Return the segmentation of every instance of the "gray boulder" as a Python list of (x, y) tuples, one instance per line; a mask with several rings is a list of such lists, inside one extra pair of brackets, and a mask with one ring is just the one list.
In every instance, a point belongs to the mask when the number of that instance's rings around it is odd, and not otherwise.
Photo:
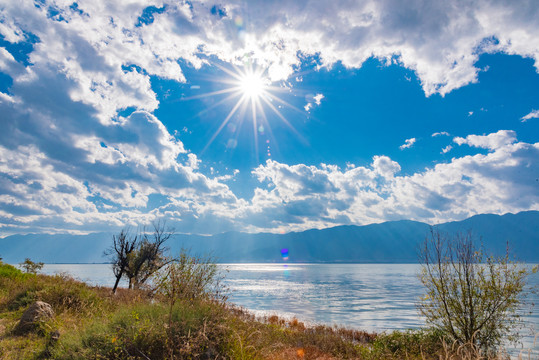
[(40, 323), (53, 318), (54, 316), (54, 312), (50, 304), (41, 301), (37, 301), (29, 306), (22, 316), (19, 322), (15, 328), (13, 332), (20, 334), (26, 333), (35, 329)]

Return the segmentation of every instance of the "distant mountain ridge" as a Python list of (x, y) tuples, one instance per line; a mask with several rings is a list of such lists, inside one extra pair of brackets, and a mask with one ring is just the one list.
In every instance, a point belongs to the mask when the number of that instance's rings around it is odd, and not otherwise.
[[(362, 226), (346, 225), (323, 229), (315, 229), (284, 234), (230, 232), (209, 236), (178, 234), (167, 243), (173, 254), (178, 253), (182, 247), (191, 249), (192, 253), (212, 253), (221, 262), (282, 262), (281, 249), (286, 248), (289, 254), (288, 262), (349, 262), (372, 263), (410, 263), (417, 262), (418, 246), (429, 233), (430, 225), (421, 222), (402, 220)], [(102, 252), (110, 245), (112, 233), (94, 233), (87, 235), (55, 235), (43, 234), (13, 235), (0, 239), (0, 255), (7, 263), (18, 263), (28, 257), (35, 261), (41, 261), (47, 263), (98, 263), (107, 262)], [(530, 262), (539, 262), (539, 211), (526, 211), (515, 214), (495, 215), (489, 214), (479, 215), (460, 221), (444, 223), (437, 226), (440, 231), (451, 233), (471, 230), (476, 237), (482, 239), (482, 243), (486, 251), (502, 254), (509, 241), (511, 252), (518, 260)]]

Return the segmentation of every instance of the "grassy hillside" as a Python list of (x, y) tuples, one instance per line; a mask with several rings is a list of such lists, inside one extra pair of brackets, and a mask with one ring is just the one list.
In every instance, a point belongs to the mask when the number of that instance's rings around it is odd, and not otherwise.
[[(120, 289), (116, 295), (112, 294), (109, 288), (91, 287), (64, 276), (51, 276), (26, 274), (9, 265), (0, 263), (0, 358), (5, 359), (231, 359), (336, 359), (351, 358), (364, 359), (437, 358), (444, 351), (438, 335), (422, 331), (385, 334), (372, 334), (361, 331), (325, 326), (307, 327), (296, 319), (286, 320), (276, 317), (256, 318), (247, 312), (209, 294), (193, 297), (185, 294), (172, 300), (166, 293)], [(17, 335), (13, 330), (25, 309), (37, 299), (52, 304), (55, 314), (54, 319), (41, 323), (31, 334)], [(57, 341), (51, 337), (57, 330), (61, 336)]]

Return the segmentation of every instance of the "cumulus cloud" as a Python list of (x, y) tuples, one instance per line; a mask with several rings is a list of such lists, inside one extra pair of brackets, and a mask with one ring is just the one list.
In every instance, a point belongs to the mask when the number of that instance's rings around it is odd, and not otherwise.
[(392, 178), (395, 174), (401, 170), (400, 165), (386, 156), (374, 156), (372, 166), (374, 172), (379, 174), (385, 178)]
[[(237, 199), (227, 187), (216, 180), (202, 175), (198, 170), (199, 158), (185, 149), (182, 142), (171, 135), (160, 120), (146, 110), (148, 105), (138, 105), (137, 101), (146, 99), (129, 98), (139, 90), (136, 82), (109, 85), (113, 89), (100, 91), (100, 84), (95, 81), (84, 91), (80, 81), (85, 75), (73, 76), (47, 61), (32, 60), (36, 63), (26, 68), (21, 65), (10, 73), (14, 82), (9, 90), (12, 95), (0, 95), (0, 111), (9, 121), (0, 121), (0, 167), (2, 194), (0, 198), (0, 227), (5, 235), (13, 232), (99, 231), (135, 223), (146, 222), (165, 215), (175, 221), (193, 219), (222, 211), (220, 203), (233, 208)], [(164, 202), (177, 204), (175, 212), (167, 208), (154, 208), (150, 201), (157, 196), (162, 197)], [(128, 103), (139, 109), (126, 116), (118, 116), (117, 111)], [(98, 100), (84, 98), (80, 93), (96, 91), (103, 104), (97, 104)], [(224, 216), (221, 225), (229, 226)], [(91, 76), (96, 76), (94, 69)]]
[(531, 112), (521, 118), (522, 123), (523, 122), (526, 122), (527, 120), (539, 118), (539, 110), (532, 110)]
[(478, 213), (495, 213), (499, 214), (539, 208), (539, 193), (537, 186), (539, 143), (531, 144), (520, 142), (503, 142), (491, 152), (458, 158), (411, 175), (397, 175), (401, 165), (385, 156), (376, 156), (369, 166), (349, 166), (344, 169), (330, 165), (311, 166), (282, 164), (271, 160), (255, 169), (254, 173), (260, 181), (269, 182), (267, 189), (258, 189), (248, 205), (238, 217), (238, 221), (254, 221), (246, 226), (265, 226), (267, 230), (283, 228), (299, 230), (312, 227), (323, 227), (341, 223), (362, 224), (388, 220), (411, 219), (433, 223), (462, 219)]
[[(539, 68), (539, 29), (536, 24), (539, 8), (535, 3), (482, 1), (471, 4), (437, 2), (424, 6), (424, 2), (372, 1), (358, 2), (298, 1), (246, 2), (242, 0), (223, 1), (218, 11), (211, 11), (216, 3), (203, 0), (190, 2), (148, 1), (113, 2), (97, 0), (72, 2), (4, 2), (0, 10), (0, 35), (7, 42), (26, 49), (19, 53), (0, 46), (0, 70), (12, 80), (10, 88), (0, 94), (1, 123), (0, 128), (0, 225), (4, 234), (14, 231), (102, 230), (164, 216), (185, 226), (183, 230), (202, 233), (230, 229), (300, 229), (337, 223), (365, 223), (397, 218), (414, 218), (422, 220), (456, 219), (479, 212), (501, 212), (537, 208), (537, 190), (528, 182), (537, 172), (537, 144), (516, 143), (516, 133), (504, 129), (494, 134), (454, 138), (455, 143), (490, 149), (488, 154), (460, 158), (413, 176), (398, 176), (401, 166), (387, 156), (375, 156), (368, 166), (351, 166), (343, 170), (333, 165), (289, 165), (271, 161), (254, 169), (253, 176), (261, 182), (250, 199), (239, 199), (224, 182), (234, 175), (206, 176), (199, 170), (200, 159), (175, 138), (154, 113), (160, 104), (151, 86), (152, 77), (181, 82), (186, 80), (180, 63), (199, 68), (213, 58), (240, 65), (247, 54), (254, 63), (266, 68), (268, 77), (274, 81), (290, 78), (306, 56), (316, 56), (318, 68), (339, 63), (356, 69), (372, 56), (388, 64), (397, 63), (416, 72), (426, 95), (447, 93), (476, 80), (478, 69), (473, 66), (481, 53), (499, 51), (533, 58)], [(325, 96), (319, 93), (306, 100), (310, 108), (320, 105)]]
[(492, 151), (507, 145), (514, 143), (516, 140), (516, 135), (515, 131), (509, 130), (500, 130), (498, 132), (486, 135), (469, 135), (465, 138), (460, 137), (456, 137), (452, 140), (459, 145), (465, 144), (473, 147), (477, 147), (491, 150)]
[[(247, 53), (260, 64), (268, 68), (268, 76), (274, 81), (289, 78), (304, 55), (318, 55), (322, 66), (330, 66), (338, 61), (348, 67), (360, 67), (364, 61), (373, 56), (389, 63), (396, 62), (416, 72), (427, 95), (437, 93), (444, 94), (476, 80), (479, 71), (474, 65), (480, 53), (499, 51), (531, 57), (539, 64), (538, 29), (534, 20), (539, 13), (539, 6), (524, 1), (507, 3), (484, 0), (468, 4), (456, 3), (452, 1), (429, 3), (428, 7), (422, 2), (403, 3), (396, 1), (335, 2), (309, 1), (246, 2), (242, 0), (231, 0), (220, 3), (220, 12), (213, 11), (214, 2), (194, 1), (188, 4), (163, 1), (121, 3), (112, 5), (101, 1), (80, 1), (75, 8), (70, 3), (8, 4), (3, 8), (0, 19), (4, 19), (0, 31), (8, 41), (19, 42), (25, 32), (37, 34), (50, 60), (62, 65), (71, 75), (84, 68), (92, 67), (98, 72), (78, 79), (82, 82), (96, 81), (101, 91), (107, 94), (106, 80), (97, 76), (104, 67), (118, 70), (113, 82), (130, 82), (129, 76), (118, 71), (121, 66), (137, 65), (144, 73), (181, 81), (185, 79), (177, 60), (181, 58), (198, 68), (212, 54), (225, 61), (239, 63)], [(163, 9), (141, 21), (140, 17), (150, 6)], [(62, 59), (62, 54), (74, 50), (85, 56)], [(144, 74), (132, 74), (132, 78), (142, 78)], [(66, 41), (53, 43), (59, 36)], [(56, 15), (50, 16), (51, 7)]]
[(406, 139), (404, 144), (400, 146), (399, 147), (400, 150), (404, 150), (405, 149), (410, 148), (415, 144), (416, 140), (416, 138), (409, 138), (411, 139)]

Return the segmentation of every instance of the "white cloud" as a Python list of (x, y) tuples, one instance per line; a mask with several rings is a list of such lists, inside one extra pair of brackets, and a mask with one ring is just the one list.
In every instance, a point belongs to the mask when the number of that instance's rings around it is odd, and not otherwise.
[[(478, 69), (473, 66), (481, 53), (499, 51), (533, 58), (539, 68), (539, 29), (536, 24), (539, 8), (535, 3), (480, 1), (475, 3), (435, 2), (425, 6), (423, 2), (373, 1), (358, 2), (298, 1), (249, 2), (233, 0), (220, 3), (228, 15), (219, 18), (209, 11), (215, 2), (122, 1), (118, 2), (94, 0), (76, 2), (55, 2), (54, 7), (59, 14), (51, 17), (47, 2), (4, 1), (0, 10), (0, 33), (7, 42), (22, 43), (36, 37), (27, 61), (20, 60), (4, 48), (0, 48), (0, 69), (13, 79), (13, 85), (0, 96), (0, 112), (6, 121), (0, 121), (0, 227), (12, 231), (102, 230), (166, 215), (188, 231), (204, 233), (232, 228), (257, 229), (305, 228), (348, 221), (357, 224), (409, 217), (429, 221), (457, 219), (479, 212), (502, 212), (538, 208), (537, 191), (529, 183), (537, 173), (537, 144), (516, 143), (516, 133), (505, 130), (493, 134), (454, 139), (456, 143), (490, 149), (489, 154), (464, 157), (411, 176), (398, 176), (401, 166), (387, 156), (375, 156), (371, 165), (340, 168), (333, 165), (307, 166), (269, 162), (253, 171), (257, 178), (267, 184), (255, 189), (252, 199), (240, 199), (224, 184), (231, 176), (212, 177), (202, 174), (199, 157), (186, 151), (181, 141), (173, 138), (160, 120), (151, 113), (160, 105), (150, 83), (151, 76), (185, 82), (180, 62), (198, 68), (213, 57), (240, 65), (247, 54), (261, 66), (266, 66), (271, 80), (282, 80), (294, 75), (305, 55), (318, 55), (321, 67), (341, 62), (345, 67), (359, 67), (372, 56), (414, 70), (426, 94), (443, 94), (477, 80)], [(153, 14), (154, 22), (139, 25), (139, 17), (148, 6), (165, 7), (164, 12)], [(321, 104), (323, 96), (320, 92), (307, 101), (308, 109)], [(134, 108), (133, 114), (120, 118), (119, 111)], [(450, 135), (443, 131), (432, 136)]]
[(260, 181), (269, 182), (272, 186), (267, 190), (257, 189), (250, 205), (237, 218), (239, 222), (243, 221), (253, 230), (263, 228), (272, 231), (280, 229), (299, 230), (314, 227), (323, 227), (342, 223), (363, 224), (388, 220), (411, 219), (433, 223), (462, 219), (480, 213), (495, 213), (499, 214), (539, 208), (539, 193), (536, 188), (536, 181), (539, 164), (536, 160), (539, 156), (539, 144), (511, 143), (506, 142), (487, 154), (480, 154), (453, 159), (448, 163), (441, 164), (409, 176), (398, 176), (399, 164), (384, 156), (376, 156), (370, 166), (349, 166), (345, 169), (323, 164), (318, 167), (301, 165), (287, 165), (271, 161), (253, 171)]
[(379, 174), (383, 177), (387, 179), (392, 178), (395, 174), (401, 170), (400, 165), (386, 156), (374, 156), (373, 159), (372, 167), (375, 172)]
[[(155, 116), (144, 110), (144, 105), (127, 117), (103, 117), (103, 107), (92, 102), (79, 100), (73, 94), (81, 90), (77, 78), (61, 73), (57, 75), (52, 64), (37, 62), (21, 76), (13, 75), (13, 85), (9, 91), (16, 95), (1, 97), (18, 101), (0, 101), (0, 110), (10, 121), (0, 123), (0, 171), (2, 175), (0, 197), (0, 227), (4, 233), (14, 232), (67, 231), (101, 231), (138, 222), (147, 222), (170, 213), (169, 207), (157, 208), (151, 202), (152, 197), (161, 196), (166, 203), (182, 204), (174, 207), (181, 210), (181, 217), (175, 213), (174, 221), (207, 217), (242, 203), (225, 185), (200, 173), (198, 169), (199, 160), (195, 154), (187, 153), (182, 142), (174, 138)], [(135, 93), (127, 83), (126, 93), (121, 93), (121, 87), (112, 86), (115, 90), (106, 90), (100, 94), (104, 103), (114, 104), (115, 99)], [(215, 226), (231, 226), (226, 216), (219, 216), (223, 220), (214, 222)], [(200, 224), (199, 232), (214, 231), (210, 224)], [(191, 220), (191, 230), (198, 226)]]
[[(255, 61), (268, 67), (268, 76), (274, 81), (288, 78), (300, 62), (298, 56), (318, 54), (323, 66), (330, 66), (338, 61), (348, 67), (360, 67), (365, 60), (373, 56), (388, 62), (396, 62), (416, 72), (427, 95), (438, 93), (443, 94), (477, 80), (478, 69), (474, 65), (480, 53), (501, 51), (533, 58), (539, 68), (539, 30), (534, 20), (539, 11), (539, 6), (517, 1), (506, 3), (482, 0), (468, 5), (451, 1), (430, 3), (427, 8), (422, 2), (403, 3), (394, 1), (337, 2), (297, 1), (292, 4), (282, 1), (247, 3), (242, 0), (231, 0), (220, 3), (227, 16), (220, 17), (211, 13), (214, 2), (194, 1), (189, 4), (159, 1), (118, 3), (113, 5), (103, 1), (81, 1), (77, 3), (82, 14), (67, 3), (55, 3), (56, 18), (48, 18), (47, 5), (8, 3), (0, 13), (1, 24), (0, 31), (8, 41), (17, 42), (24, 38), (24, 31), (36, 34), (41, 42), (36, 51), (45, 51), (48, 60), (64, 67), (69, 74), (75, 75), (82, 70), (86, 70), (84, 76), (75, 78), (88, 84), (95, 80), (106, 91), (106, 83), (89, 74), (89, 65), (99, 72), (105, 67), (116, 72), (112, 82), (126, 81), (119, 70), (122, 65), (137, 65), (147, 73), (184, 82), (184, 76), (177, 60), (181, 58), (198, 68), (211, 54), (225, 61), (240, 63), (245, 54), (250, 54)], [(162, 7), (166, 2), (165, 12), (153, 14), (154, 22), (137, 26), (139, 17), (147, 6)], [(39, 62), (45, 60), (44, 55), (33, 54), (32, 59)], [(80, 55), (67, 59), (63, 56), (74, 51)], [(142, 73), (135, 77), (145, 78)], [(66, 21), (58, 21), (60, 16)]]
[(15, 64), (16, 64), (16, 62), (12, 54), (2, 47), (0, 47), (0, 70), (4, 71), (9, 70), (10, 65)]
[(409, 138), (411, 139), (406, 139), (404, 144), (400, 146), (399, 147), (400, 150), (403, 150), (407, 148), (411, 148), (416, 142), (416, 138)]
[(19, 101), (18, 99), (14, 97), (9, 95), (2, 92), (0, 92), (0, 102), (11, 103), (15, 103)]
[(309, 94), (305, 96), (307, 103), (304, 107), (305, 111), (309, 112), (313, 107), (314, 105), (319, 106), (321, 105), (321, 101), (324, 97), (324, 95), (320, 93), (319, 93), (315, 95)]
[[(223, 35), (238, 47), (236, 51), (227, 44), (217, 44), (206, 41), (208, 51), (220, 56), (224, 53), (229, 60), (237, 53), (252, 52), (258, 61), (279, 69), (278, 76), (287, 76), (293, 72), (293, 66), (297, 64), (296, 53), (319, 54), (325, 66), (340, 60), (345, 66), (358, 67), (368, 58), (373, 56), (390, 61), (396, 57), (398, 62), (415, 71), (419, 77), (427, 95), (439, 92), (443, 94), (476, 80), (479, 70), (473, 66), (481, 52), (503, 51), (537, 58), (536, 27), (530, 14), (537, 13), (537, 6), (526, 7), (513, 2), (509, 5), (485, 1), (467, 5), (450, 2), (435, 2), (426, 7), (420, 2), (403, 4), (395, 1), (375, 2), (344, 2), (335, 3), (298, 1), (293, 4), (276, 2), (247, 5), (242, 1), (230, 1), (225, 6), (229, 15), (219, 23), (211, 22), (213, 34)], [(239, 17), (250, 20), (244, 22), (244, 28), (237, 32), (231, 24)], [(198, 15), (204, 12), (203, 7), (195, 3), (193, 12)], [(499, 42), (485, 40), (496, 36)], [(328, 27), (331, 31), (320, 31)]]
[(452, 140), (459, 145), (465, 144), (470, 146), (488, 149), (492, 151), (502, 147), (516, 142), (516, 133), (511, 130), (501, 130), (497, 132), (487, 135), (470, 135), (465, 138), (460, 137), (456, 137)]
[(9, 51), (2, 47), (0, 47), (0, 71), (8, 74), (19, 75), (24, 72), (24, 67), (16, 61), (12, 54)]
[(316, 94), (313, 99), (314, 99), (316, 105), (320, 105), (321, 103), (321, 101), (324, 97), (324, 95), (320, 93), (318, 94)]
[(442, 149), (441, 153), (444, 154), (445, 154), (452, 150), (453, 147), (451, 145), (447, 145), (446, 147)]
[[(232, 180), (238, 171), (211, 179), (197, 172), (200, 161), (194, 154), (186, 153), (181, 143), (169, 137), (156, 118), (144, 112), (138, 112), (114, 125), (101, 125), (92, 136), (85, 134), (85, 128), (66, 139), (74, 141), (71, 147), (59, 138), (55, 143), (67, 158), (38, 149), (43, 144), (16, 147), (12, 150), (1, 146), (0, 173), (0, 221), (3, 231), (58, 231), (60, 225), (63, 230), (80, 231), (104, 230), (138, 222), (146, 222), (164, 215), (184, 231), (207, 233), (229, 229), (256, 231), (289, 231), (347, 223), (360, 224), (400, 219), (411, 219), (433, 223), (461, 219), (479, 213), (506, 213), (539, 208), (539, 195), (535, 187), (538, 169), (539, 145), (516, 142), (514, 132), (504, 131), (487, 135), (469, 135), (459, 143), (488, 148), (490, 153), (461, 157), (411, 175), (398, 175), (401, 165), (386, 156), (374, 156), (369, 166), (348, 165), (344, 170), (334, 165), (289, 165), (270, 160), (254, 170), (253, 175), (261, 182), (250, 199), (238, 199), (223, 182)], [(153, 196), (163, 196), (162, 204), (150, 210), (145, 210)], [(127, 142), (116, 135), (125, 131)], [(131, 145), (135, 151), (125, 150)], [(139, 153), (137, 148), (146, 150)]]
[(446, 136), (450, 136), (451, 135), (447, 132), (444, 131), (440, 132), (436, 132), (432, 134), (432, 137)]
[(532, 110), (531, 112), (521, 118), (522, 123), (523, 122), (526, 122), (527, 120), (539, 118), (539, 110)]

